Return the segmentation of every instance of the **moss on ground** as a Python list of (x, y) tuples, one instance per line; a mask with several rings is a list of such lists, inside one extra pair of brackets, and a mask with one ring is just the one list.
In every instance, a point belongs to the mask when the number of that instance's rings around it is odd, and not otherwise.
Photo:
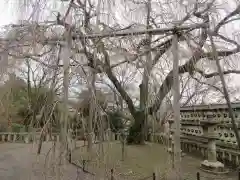
[(82, 166), (83, 160), (86, 160), (86, 170), (98, 174), (105, 175), (103, 176), (109, 175), (111, 169), (114, 168), (114, 176), (118, 177), (121, 179), (136, 179), (148, 177), (152, 176), (153, 172), (157, 170), (163, 172), (171, 167), (170, 158), (168, 154), (162, 145), (158, 144), (148, 143), (145, 145), (125, 145), (125, 156), (123, 161), (122, 158), (122, 146), (120, 142), (108, 142), (110, 143), (95, 144), (93, 148), (92, 153), (87, 152), (87, 147), (85, 146), (78, 149), (74, 151), (72, 156), (75, 162)]

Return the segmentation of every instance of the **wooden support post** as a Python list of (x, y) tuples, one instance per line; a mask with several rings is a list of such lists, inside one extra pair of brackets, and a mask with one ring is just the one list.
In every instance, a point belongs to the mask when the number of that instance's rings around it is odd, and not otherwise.
[(156, 175), (157, 174), (153, 173), (153, 180), (156, 180)]
[(238, 180), (240, 180), (240, 169), (238, 169)]
[(72, 154), (70, 149), (69, 151), (69, 155), (68, 153), (69, 158), (68, 156), (69, 163), (73, 162), (72, 161)]
[(86, 168), (85, 170), (86, 166), (85, 168), (86, 164), (86, 160), (83, 160), (83, 167), (82, 165), (83, 172), (86, 172)]
[(176, 174), (176, 180), (180, 180), (182, 179), (181, 170), (181, 150), (180, 131), (180, 102), (179, 104), (180, 96), (179, 69), (178, 50), (178, 36), (176, 31), (172, 42), (173, 50), (172, 48), (173, 58), (173, 85), (172, 89), (173, 93), (173, 101), (174, 121), (174, 125), (173, 123), (174, 131), (173, 137), (174, 143), (174, 150), (173, 148), (174, 154), (174, 167)]
[(113, 169), (111, 169), (111, 178), (109, 179), (114, 180), (113, 171)]
[(197, 172), (197, 180), (200, 180), (200, 174), (201, 173)]

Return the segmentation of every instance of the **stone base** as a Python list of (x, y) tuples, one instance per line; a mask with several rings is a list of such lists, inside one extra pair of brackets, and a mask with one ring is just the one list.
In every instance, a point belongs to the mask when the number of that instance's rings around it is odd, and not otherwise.
[(229, 172), (224, 166), (224, 164), (218, 161), (214, 162), (211, 162), (207, 160), (204, 160), (201, 164), (201, 168), (200, 166), (201, 170), (202, 170), (206, 172), (217, 174), (225, 174)]
[(29, 137), (25, 137), (24, 140), (25, 143), (29, 143)]

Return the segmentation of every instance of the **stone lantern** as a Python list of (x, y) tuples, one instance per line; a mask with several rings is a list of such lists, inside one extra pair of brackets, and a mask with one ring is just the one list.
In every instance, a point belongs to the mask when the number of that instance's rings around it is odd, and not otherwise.
[(204, 170), (211, 172), (220, 173), (224, 172), (224, 164), (218, 161), (217, 162), (216, 145), (216, 140), (218, 139), (217, 126), (220, 122), (219, 120), (215, 118), (215, 116), (214, 112), (208, 112), (203, 120), (200, 121), (201, 124), (203, 128), (203, 136), (208, 139), (207, 148), (207, 160), (204, 160), (201, 164), (201, 169)]

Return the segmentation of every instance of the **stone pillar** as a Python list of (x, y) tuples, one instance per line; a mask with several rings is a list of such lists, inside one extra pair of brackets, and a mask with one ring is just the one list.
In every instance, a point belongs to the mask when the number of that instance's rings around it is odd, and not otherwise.
[(217, 129), (217, 124), (213, 122), (211, 124), (210, 120), (209, 123), (205, 124), (204, 133), (204, 134), (208, 139), (208, 144), (207, 151), (208, 161), (212, 162), (216, 162), (217, 161), (216, 150), (216, 145), (217, 133), (215, 131), (216, 127)]
[(29, 139), (30, 142), (33, 142), (33, 138), (34, 128), (32, 127), (28, 127)]
[(111, 130), (112, 129), (107, 129), (106, 134), (106, 141), (109, 141), (110, 140)]
[(222, 154), (222, 159), (224, 160), (226, 157), (226, 152), (224, 150)]
[(109, 139), (109, 135), (108, 137), (109, 132), (108, 128), (104, 133), (104, 141), (108, 141)]
[(17, 136), (15, 133), (13, 136), (13, 142), (16, 142)]
[(24, 141), (25, 143), (29, 143), (29, 135), (28, 134), (24, 136)]
[(50, 135), (48, 133), (46, 136), (46, 141), (49, 142), (50, 140)]
[(192, 150), (192, 144), (189, 144), (189, 151), (191, 154)]
[(33, 132), (32, 135), (33, 143), (37, 143), (37, 141), (36, 132)]
[(229, 153), (229, 159), (228, 159), (231, 163), (232, 161), (232, 155), (233, 154)]
[(240, 156), (236, 155), (236, 166), (239, 166), (239, 157)]
[(73, 150), (76, 149), (77, 145), (76, 144), (76, 139), (72, 139), (73, 146)]
[[(35, 140), (37, 143), (38, 139), (40, 142), (41, 134), (41, 133), (36, 132), (35, 135)], [(43, 137), (43, 139), (44, 139), (44, 138)]]
[(113, 132), (111, 132), (111, 141), (115, 141), (115, 133)]
[(3, 133), (1, 136), (3, 142), (5, 142), (5, 135)]
[(56, 135), (56, 139), (58, 143), (60, 140), (60, 136), (58, 135)]
[(216, 148), (216, 143), (215, 139), (209, 139), (208, 144), (207, 154), (208, 156), (208, 160), (212, 162), (216, 162), (217, 161)]
[(152, 134), (150, 134), (150, 142), (154, 142), (154, 135)]
[(107, 138), (109, 138), (108, 133), (109, 133), (108, 128), (105, 132), (105, 136), (104, 140), (106, 141), (110, 140)]
[(147, 139), (151, 142), (155, 141), (154, 140), (154, 135), (155, 133), (151, 130), (149, 130), (148, 133), (148, 138), (150, 139)]
[(120, 133), (117, 133), (117, 141), (121, 140), (120, 139)]
[(204, 151), (205, 151), (203, 147), (202, 147), (200, 151), (202, 155), (203, 157), (204, 155)]
[(23, 134), (20, 134), (21, 138), (21, 141), (25, 142), (25, 136), (27, 135)]
[(73, 144), (72, 131), (70, 128), (68, 131), (67, 139), (69, 146), (70, 144), (69, 150), (71, 150), (72, 152), (73, 148)]
[(7, 137), (7, 141), (10, 142), (11, 142), (11, 134), (8, 134)]

